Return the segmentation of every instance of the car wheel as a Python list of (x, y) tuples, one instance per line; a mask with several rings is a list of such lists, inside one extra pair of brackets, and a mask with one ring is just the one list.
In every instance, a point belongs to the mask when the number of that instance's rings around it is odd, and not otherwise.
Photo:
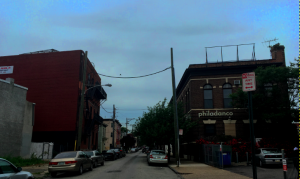
[(149, 161), (148, 164), (150, 167), (152, 165)]
[(93, 165), (93, 166), (95, 169), (98, 165), (98, 161), (95, 161)]
[(100, 164), (103, 166), (104, 166), (104, 161)]
[(51, 177), (53, 177), (53, 178), (57, 176), (57, 172), (50, 172)]
[(93, 163), (91, 163), (89, 170), (92, 171), (93, 169)]
[(80, 176), (83, 172), (83, 167), (81, 165), (78, 172), (78, 173)]

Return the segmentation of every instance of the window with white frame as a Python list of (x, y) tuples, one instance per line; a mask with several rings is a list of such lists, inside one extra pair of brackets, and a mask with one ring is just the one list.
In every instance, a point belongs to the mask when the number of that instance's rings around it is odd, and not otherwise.
[(213, 104), (212, 89), (213, 89), (211, 85), (208, 84), (203, 87), (204, 91), (204, 108), (207, 109), (211, 109), (213, 108)]
[(232, 98), (230, 98), (230, 94), (232, 94), (232, 85), (228, 83), (227, 83), (223, 85), (223, 100), (224, 108), (232, 108), (231, 101), (232, 103)]

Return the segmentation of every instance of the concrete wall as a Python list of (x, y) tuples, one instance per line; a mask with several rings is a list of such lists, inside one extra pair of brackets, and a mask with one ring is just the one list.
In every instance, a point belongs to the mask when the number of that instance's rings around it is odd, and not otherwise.
[(51, 156), (53, 155), (53, 147), (54, 147), (53, 143), (43, 142), (45, 143), (36, 143), (32, 142), (30, 146), (30, 156), (32, 155), (39, 158), (46, 159), (51, 159), (55, 156)]
[(15, 84), (13, 79), (1, 80), (0, 78), (0, 137), (0, 156), (12, 155), (13, 156), (27, 156), (30, 149), (31, 138), (32, 134), (32, 103), (26, 101), (26, 97), (28, 89), (22, 86)]

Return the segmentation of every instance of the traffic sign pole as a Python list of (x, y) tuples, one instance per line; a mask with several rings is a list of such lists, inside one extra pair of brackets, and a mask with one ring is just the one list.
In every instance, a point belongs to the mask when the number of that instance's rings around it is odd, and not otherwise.
[(253, 175), (253, 179), (257, 179), (257, 170), (256, 166), (255, 151), (255, 144), (256, 144), (255, 140), (254, 131), (253, 118), (252, 101), (252, 93), (250, 90), (248, 93), (248, 109), (249, 113), (250, 127), (251, 146), (252, 156), (252, 165)]

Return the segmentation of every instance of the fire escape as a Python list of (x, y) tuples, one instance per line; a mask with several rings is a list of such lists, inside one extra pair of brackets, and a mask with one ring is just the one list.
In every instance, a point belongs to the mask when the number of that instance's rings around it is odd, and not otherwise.
[[(90, 137), (95, 125), (100, 125), (103, 123), (103, 119), (99, 114), (94, 112), (94, 116), (93, 114), (92, 116), (92, 110), (91, 106), (89, 109), (89, 102), (91, 105), (95, 105), (92, 103), (99, 102), (99, 104), (101, 100), (105, 100), (107, 97), (107, 95), (102, 86), (97, 82), (94, 85), (94, 79), (90, 80), (91, 79), (88, 79), (87, 88), (88, 88), (92, 88), (86, 92), (85, 97), (86, 107), (85, 111), (84, 134), (86, 137)], [(92, 89), (93, 86), (97, 86), (93, 88)]]

